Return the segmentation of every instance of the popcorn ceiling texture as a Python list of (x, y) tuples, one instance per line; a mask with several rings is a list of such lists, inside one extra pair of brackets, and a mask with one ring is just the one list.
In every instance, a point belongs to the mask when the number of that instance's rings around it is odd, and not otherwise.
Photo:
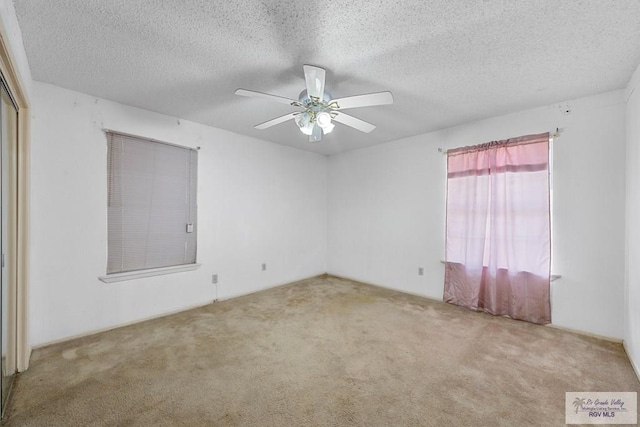
[[(599, 1), (490, 1), (414, 0), (398, 2), (357, 0), (313, 2), (269, 0), (237, 2), (129, 0), (15, 0), (15, 5), (34, 79), (104, 98), (295, 147), (330, 154), (446, 128), (478, 120), (624, 87), (640, 60), (640, 2), (635, 0)], [(295, 98), (304, 87), (302, 65), (307, 63), (327, 68), (327, 90), (337, 97), (391, 89), (395, 97), (395, 105), (352, 110), (350, 114), (379, 126), (369, 135), (340, 125), (319, 144), (309, 144), (291, 121), (260, 132), (251, 126), (296, 109), (264, 100), (237, 97), (232, 93), (239, 87)]]

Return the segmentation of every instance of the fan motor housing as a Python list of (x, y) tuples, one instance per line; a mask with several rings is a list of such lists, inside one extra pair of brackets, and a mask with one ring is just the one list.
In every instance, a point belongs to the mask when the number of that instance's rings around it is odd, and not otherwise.
[[(306, 107), (310, 107), (309, 103), (310, 104), (314, 104), (313, 103), (312, 99), (308, 96), (308, 93), (306, 89), (300, 93), (298, 98), (300, 103), (304, 105)], [(330, 94), (330, 93), (325, 90), (324, 95), (323, 93), (323, 98), (320, 103), (326, 106), (326, 105), (332, 98)]]

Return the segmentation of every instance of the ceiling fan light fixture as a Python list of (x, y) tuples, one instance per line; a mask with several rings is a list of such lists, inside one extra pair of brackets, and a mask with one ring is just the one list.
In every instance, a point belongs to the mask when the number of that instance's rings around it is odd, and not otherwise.
[(335, 126), (333, 123), (329, 123), (329, 124), (323, 127), (322, 128), (324, 134), (328, 134), (333, 130)]
[(324, 111), (317, 114), (316, 119), (317, 124), (322, 128), (324, 134), (327, 134), (331, 132), (335, 126), (332, 122), (332, 120), (331, 116), (328, 112)]
[(313, 131), (314, 124), (311, 122), (309, 112), (304, 112), (299, 114), (295, 117), (295, 121), (299, 128), (301, 132), (307, 135), (311, 135)]
[(334, 99), (329, 92), (325, 90), (325, 70), (319, 67), (306, 64), (303, 66), (306, 88), (299, 93), (298, 100), (245, 89), (238, 89), (234, 92), (238, 95), (257, 98), (263, 98), (302, 109), (303, 111), (293, 112), (254, 126), (254, 128), (262, 130), (289, 120), (293, 119), (302, 133), (308, 136), (309, 142), (321, 141), (323, 135), (332, 132), (335, 126), (334, 121), (363, 132), (368, 133), (374, 130), (376, 126), (345, 113), (341, 110), (353, 108), (393, 104), (393, 94), (388, 91), (349, 96)]
[(303, 127), (300, 128), (301, 132), (306, 135), (312, 135), (314, 126), (311, 122), (307, 126)]

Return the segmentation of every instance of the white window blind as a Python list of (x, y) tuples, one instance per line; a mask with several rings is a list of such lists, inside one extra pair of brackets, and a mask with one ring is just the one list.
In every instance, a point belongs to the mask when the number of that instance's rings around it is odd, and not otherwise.
[(197, 150), (107, 131), (108, 145), (108, 249), (107, 274), (189, 264), (196, 263), (197, 235)]

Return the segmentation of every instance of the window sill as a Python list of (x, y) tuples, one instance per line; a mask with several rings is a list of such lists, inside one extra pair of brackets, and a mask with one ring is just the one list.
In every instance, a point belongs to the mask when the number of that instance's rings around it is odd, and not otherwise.
[(107, 275), (98, 277), (99, 280), (106, 283), (110, 283), (131, 280), (150, 277), (175, 273), (195, 270), (199, 268), (200, 264), (191, 264), (142, 270), (128, 272), (107, 274)]
[[(562, 278), (562, 276), (557, 274), (551, 274), (550, 277), (550, 282), (552, 282), (561, 278)], [(446, 264), (446, 262), (445, 260), (441, 260), (439, 261), (443, 264)]]

